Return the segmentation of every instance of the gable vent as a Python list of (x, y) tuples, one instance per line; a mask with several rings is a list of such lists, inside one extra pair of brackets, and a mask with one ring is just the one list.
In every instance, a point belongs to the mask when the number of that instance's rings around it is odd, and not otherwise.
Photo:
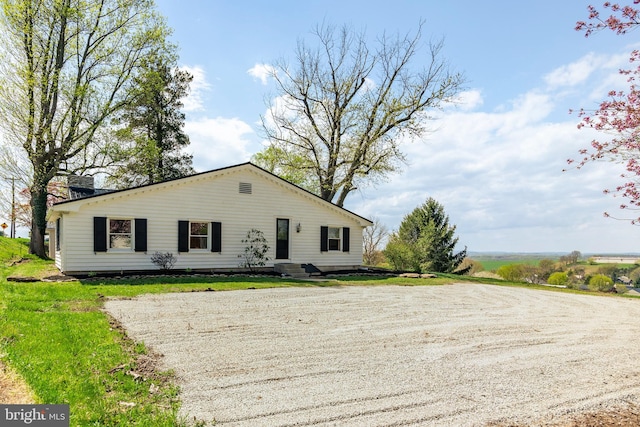
[(252, 194), (252, 184), (250, 183), (246, 183), (240, 182), (239, 185), (239, 193), (244, 194)]

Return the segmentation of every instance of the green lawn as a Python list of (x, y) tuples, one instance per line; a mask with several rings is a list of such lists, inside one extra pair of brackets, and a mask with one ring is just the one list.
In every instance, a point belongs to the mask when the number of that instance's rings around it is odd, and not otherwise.
[[(0, 359), (20, 374), (32, 389), (40, 403), (70, 404), (71, 426), (174, 426), (187, 424), (176, 418), (179, 405), (178, 388), (173, 384), (171, 372), (157, 372), (149, 362), (152, 358), (142, 344), (131, 341), (117, 324), (101, 310), (106, 297), (134, 297), (141, 294), (174, 292), (217, 291), (296, 286), (419, 285), (442, 285), (466, 280), (478, 283), (492, 283), (492, 280), (439, 274), (436, 279), (414, 279), (393, 277), (345, 276), (317, 282), (289, 280), (276, 277), (206, 277), (192, 276), (127, 279), (95, 279), (59, 283), (33, 282), (24, 283), (6, 281), (9, 276), (45, 277), (56, 272), (52, 262), (26, 256), (25, 241), (0, 237)], [(525, 285), (499, 282), (504, 285)]]

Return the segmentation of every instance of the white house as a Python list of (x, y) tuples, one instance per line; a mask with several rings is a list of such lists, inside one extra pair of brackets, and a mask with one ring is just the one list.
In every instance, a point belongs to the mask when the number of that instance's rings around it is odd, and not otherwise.
[(212, 271), (238, 268), (246, 244), (242, 242), (250, 229), (258, 229), (264, 234), (270, 246), (268, 268), (282, 263), (315, 266), (321, 271), (358, 268), (361, 264), (363, 228), (373, 224), (369, 220), (333, 204), (250, 163), (244, 163), (187, 177), (119, 191), (91, 195), (58, 203), (51, 208), (50, 221), (55, 222), (55, 264), (63, 273), (70, 274), (156, 270), (160, 268), (150, 261), (155, 252), (172, 252), (178, 260), (173, 268)]

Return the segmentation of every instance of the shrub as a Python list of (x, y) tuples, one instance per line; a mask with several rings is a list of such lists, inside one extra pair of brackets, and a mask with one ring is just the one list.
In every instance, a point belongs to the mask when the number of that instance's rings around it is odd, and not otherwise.
[(417, 263), (414, 255), (409, 245), (400, 239), (396, 233), (393, 233), (390, 237), (385, 249), (384, 254), (388, 262), (392, 265), (394, 270), (403, 271), (410, 271), (419, 272), (419, 266), (416, 265)]
[[(484, 270), (484, 266), (480, 262), (467, 257), (462, 262), (458, 267), (459, 270), (466, 271), (465, 275), (474, 275), (474, 274)], [(457, 270), (453, 272), (455, 273), (457, 271)]]
[(620, 294), (623, 294), (628, 292), (628, 289), (626, 285), (619, 283), (617, 284), (615, 284), (615, 291)]
[(497, 274), (506, 280), (513, 281), (522, 281), (524, 276), (524, 269), (522, 264), (510, 264), (504, 265), (499, 267), (496, 271)]
[(177, 260), (173, 253), (169, 252), (163, 253), (159, 252), (155, 252), (151, 257), (152, 263), (158, 266), (162, 270), (168, 270), (172, 269), (174, 265)]
[(567, 285), (569, 281), (567, 272), (553, 272), (549, 277), (547, 281), (549, 284), (554, 285), (561, 286), (565, 286)]
[(589, 279), (588, 285), (589, 289), (596, 291), (605, 292), (610, 292), (613, 288), (613, 280), (609, 277), (605, 275), (601, 274), (596, 274)]
[(246, 238), (241, 241), (242, 243), (246, 244), (243, 253), (237, 256), (242, 259), (239, 265), (240, 267), (248, 269), (253, 272), (255, 268), (264, 266), (269, 259), (267, 255), (270, 248), (266, 239), (261, 231), (257, 229), (252, 229), (247, 232)]

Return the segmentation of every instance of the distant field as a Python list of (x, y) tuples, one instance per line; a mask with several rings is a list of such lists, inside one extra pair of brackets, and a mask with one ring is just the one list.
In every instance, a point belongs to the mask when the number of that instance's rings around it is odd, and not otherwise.
[(503, 265), (516, 264), (521, 264), (538, 265), (541, 259), (550, 259), (554, 261), (558, 261), (558, 255), (542, 254), (507, 254), (503, 255), (471, 255), (472, 258), (482, 264), (485, 270), (490, 271), (494, 271), (503, 266)]
[(479, 259), (473, 258), (477, 261), (481, 263), (486, 271), (493, 271), (504, 265), (519, 264), (538, 265), (540, 259), (535, 258), (513, 259)]

